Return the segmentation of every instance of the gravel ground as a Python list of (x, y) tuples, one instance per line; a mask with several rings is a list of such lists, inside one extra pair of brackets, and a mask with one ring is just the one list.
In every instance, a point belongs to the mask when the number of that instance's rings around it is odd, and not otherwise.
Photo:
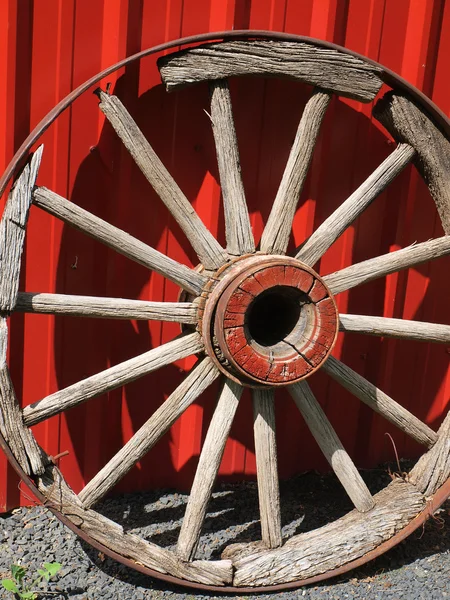
[[(7, 515), (0, 516), (0, 577), (8, 577), (10, 564), (21, 563), (32, 572), (46, 562), (58, 561), (64, 565), (59, 577), (48, 585), (53, 595), (41, 596), (46, 598), (80, 600), (112, 599), (139, 600), (148, 598), (180, 600), (199, 600), (213, 598), (230, 598), (230, 596), (196, 594), (194, 590), (174, 587), (142, 575), (105, 557), (78, 539), (49, 512), (40, 507), (18, 509)], [(450, 598), (450, 503), (447, 503), (429, 523), (388, 553), (365, 566), (331, 582), (282, 593), (241, 596), (272, 600), (303, 599), (395, 599), (428, 600)], [(281, 487), (283, 534), (287, 536), (315, 528), (346, 513), (352, 507), (333, 475), (307, 473), (283, 483)], [(256, 484), (247, 482), (239, 484), (223, 484), (218, 486), (210, 506), (199, 548), (198, 557), (218, 557), (224, 546), (231, 541), (245, 541), (259, 539)], [(169, 548), (176, 542), (187, 496), (163, 490), (111, 498), (98, 507), (99, 511), (122, 524), (129, 531), (138, 532), (147, 539)], [(390, 480), (385, 468), (361, 473), (374, 494)], [(0, 598), (11, 597), (2, 589)]]

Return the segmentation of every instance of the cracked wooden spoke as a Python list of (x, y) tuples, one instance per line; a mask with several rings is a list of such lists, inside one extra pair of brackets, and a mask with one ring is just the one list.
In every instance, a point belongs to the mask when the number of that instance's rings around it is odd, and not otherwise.
[(272, 254), (285, 254), (289, 242), (293, 220), (299, 199), (312, 157), (313, 152), (325, 113), (331, 99), (331, 93), (316, 88), (305, 107), (277, 194), (261, 239), (260, 247), (262, 252)]
[(203, 343), (198, 333), (183, 335), (170, 342), (116, 365), (54, 393), (39, 401), (24, 408), (23, 413), (23, 419), (26, 425), (31, 426), (59, 413), (75, 406), (89, 399), (100, 395), (122, 386), (166, 365), (196, 353), (203, 349)]
[(267, 548), (274, 548), (280, 546), (282, 542), (281, 527), (280, 497), (279, 490), (276, 437), (274, 391), (270, 389), (254, 389), (252, 393), (253, 397), (254, 432), (258, 490), (262, 539)]
[(230, 380), (225, 380), (204, 442), (181, 528), (176, 550), (178, 557), (187, 561), (193, 559), (199, 540), (208, 504), (220, 465), (225, 447), (236, 411), (243, 389), (240, 385)]
[(370, 510), (375, 505), (371, 494), (350, 457), (342, 445), (337, 435), (306, 381), (291, 385), (289, 390), (298, 408), (302, 414), (312, 434), (330, 465), (357, 509), (362, 512)]
[(228, 261), (228, 255), (209, 231), (199, 217), (181, 190), (120, 100), (116, 96), (107, 94), (98, 88), (97, 93), (100, 100), (99, 106), (150, 184), (164, 203), (183, 231), (206, 269), (216, 269)]
[(207, 280), (204, 276), (173, 260), (118, 228), (97, 217), (57, 194), (45, 188), (41, 187), (34, 190), (33, 203), (42, 209), (89, 236), (101, 242), (121, 254), (142, 265), (163, 275), (184, 289), (196, 295), (200, 294), (203, 287)]
[(377, 336), (387, 337), (436, 343), (450, 343), (450, 325), (438, 324), (416, 321), (373, 316), (345, 314), (340, 314), (339, 317), (341, 331), (367, 334)]
[(437, 441), (437, 434), (424, 423), (378, 388), (340, 361), (330, 356), (323, 366), (323, 368), (328, 374), (345, 388), (375, 411), (392, 423), (405, 433), (418, 442), (430, 448)]
[(85, 487), (78, 496), (86, 509), (90, 507), (116, 485), (118, 481), (128, 473), (135, 464), (141, 460), (154, 445), (169, 429), (179, 417), (211, 384), (218, 377), (219, 371), (208, 356), (198, 363), (177, 388), (125, 445)]
[(116, 298), (56, 294), (19, 292), (15, 310), (19, 312), (101, 318), (147, 320), (170, 321), (189, 324), (195, 324), (197, 320), (197, 308), (195, 304), (187, 302), (157, 302)]
[(211, 103), (211, 118), (217, 156), (224, 209), (227, 252), (233, 255), (240, 255), (255, 252), (255, 247), (242, 180), (238, 146), (235, 129), (229, 88), (226, 80), (217, 80), (210, 83)]
[(442, 236), (442, 237), (428, 241), (412, 245), (406, 248), (389, 253), (372, 259), (369, 259), (323, 277), (331, 292), (335, 295), (342, 292), (367, 282), (415, 265), (444, 256), (450, 253), (450, 236)]
[(334, 211), (303, 244), (295, 257), (309, 266), (313, 266), (339, 237), (353, 222), (387, 187), (415, 156), (415, 150), (407, 144), (400, 144), (366, 180), (361, 184), (357, 190)]

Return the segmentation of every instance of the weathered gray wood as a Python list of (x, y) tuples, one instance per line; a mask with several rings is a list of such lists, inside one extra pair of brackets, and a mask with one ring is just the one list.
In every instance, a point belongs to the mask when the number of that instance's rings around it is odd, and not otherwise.
[(8, 333), (6, 319), (0, 317), (0, 431), (22, 469), (28, 476), (43, 474), (49, 459), (38, 445), (32, 432), (23, 425), (21, 411), (10, 376), (6, 360), (7, 341)]
[(354, 221), (387, 187), (412, 159), (415, 154), (414, 149), (407, 144), (400, 144), (363, 183), (359, 186), (357, 190), (334, 211), (303, 244), (295, 257), (306, 264), (312, 266), (319, 260), (328, 249), (338, 238)]
[(162, 79), (168, 91), (204, 80), (220, 79), (233, 76), (254, 75), (270, 77), (274, 76), (295, 79), (326, 89), (343, 96), (354, 98), (363, 102), (369, 102), (374, 99), (382, 84), (380, 68), (361, 59), (334, 49), (326, 48), (303, 42), (271, 41), (232, 41), (206, 44), (161, 57), (158, 61)]
[(328, 275), (323, 278), (326, 283), (333, 294), (337, 294), (372, 280), (415, 265), (444, 256), (450, 253), (450, 236), (442, 236), (442, 237), (410, 246), (378, 257), (361, 262)]
[(365, 512), (373, 508), (374, 504), (373, 498), (357, 469), (341, 442), (306, 381), (289, 386), (289, 390), (296, 404), (325, 457), (349, 496), (357, 510)]
[(413, 484), (427, 497), (432, 496), (438, 489), (442, 485), (447, 481), (450, 476), (450, 413), (449, 411), (438, 431), (438, 439), (434, 446), (425, 454), (419, 460), (409, 474), (408, 481)]
[(80, 500), (67, 485), (58, 469), (53, 466), (47, 469), (45, 475), (38, 479), (38, 488), (47, 498), (47, 506), (61, 512), (78, 528), (97, 542), (119, 554), (139, 564), (162, 573), (166, 573), (187, 580), (210, 585), (221, 585), (230, 584), (232, 579), (232, 571), (231, 562), (226, 560), (212, 561), (197, 561), (186, 563), (177, 558), (173, 552), (145, 540), (135, 534), (124, 532), (123, 527), (93, 510), (84, 508)]
[(206, 269), (216, 269), (228, 261), (228, 255), (209, 231), (199, 217), (192, 206), (168, 171), (123, 104), (116, 96), (107, 94), (98, 88), (97, 93), (100, 100), (99, 106), (150, 184), (166, 206), (185, 234)]
[(170, 321), (189, 324), (195, 324), (197, 320), (197, 308), (195, 304), (187, 302), (155, 302), (114, 298), (58, 294), (34, 293), (19, 292), (15, 310), (21, 312), (101, 318)]
[(409, 144), (414, 147), (417, 153), (416, 166), (428, 185), (431, 194), (436, 204), (445, 233), (450, 235), (450, 142), (446, 137), (436, 126), (427, 114), (407, 95), (391, 91), (386, 94), (376, 105), (373, 112), (374, 116), (382, 123), (395, 139)]
[(231, 557), (235, 570), (233, 586), (264, 586), (284, 583), (309, 578), (342, 566), (366, 554), (388, 540), (410, 522), (425, 506), (425, 498), (415, 487), (398, 478), (374, 496), (375, 506), (371, 511), (364, 513), (354, 510), (340, 519), (315, 530), (297, 535), (290, 539), (282, 547), (268, 551), (251, 545), (236, 544), (234, 549), (229, 547), (224, 555)]
[(40, 187), (35, 189), (33, 196), (33, 203), (42, 209), (89, 236), (103, 243), (110, 248), (144, 266), (161, 274), (186, 290), (196, 295), (200, 294), (203, 287), (207, 280), (205, 276), (173, 260), (132, 236), (115, 227), (48, 189)]
[(299, 123), (296, 135), (270, 215), (262, 235), (260, 247), (262, 252), (272, 254), (284, 254), (288, 246), (293, 220), (299, 199), (307, 174), (321, 125), (331, 98), (331, 94), (320, 89), (315, 89), (307, 103)]
[(424, 322), (382, 317), (360, 315), (344, 314), (339, 315), (340, 327), (340, 331), (360, 333), (378, 336), (388, 337), (437, 343), (450, 343), (450, 325), (437, 324)]
[(21, 260), (25, 237), (25, 231), (32, 199), (32, 192), (35, 185), (42, 156), (43, 146), (41, 145), (33, 155), (30, 161), (25, 166), (22, 172), (12, 188), (7, 201), (0, 224), (0, 312), (9, 312), (13, 310), (16, 303), (19, 283)]
[(240, 255), (255, 252), (255, 247), (242, 180), (238, 146), (235, 129), (229, 88), (226, 80), (217, 80), (210, 83), (211, 103), (211, 119), (216, 149), (224, 209), (226, 239), (227, 243), (227, 253), (234, 255)]
[(183, 335), (167, 343), (98, 373), (50, 395), (24, 408), (23, 413), (23, 418), (26, 425), (31, 426), (82, 403), (89, 399), (100, 395), (127, 384), (141, 377), (166, 365), (196, 353), (203, 349), (203, 343), (198, 333)]
[(430, 448), (437, 441), (437, 434), (424, 423), (378, 388), (340, 361), (330, 356), (322, 367), (329, 375), (359, 399), (418, 442)]
[(239, 384), (227, 379), (224, 383), (205, 440), (200, 456), (198, 465), (187, 505), (178, 540), (176, 551), (178, 557), (184, 560), (192, 560), (195, 554), (213, 487), (220, 465), (227, 440), (243, 389)]
[(275, 414), (274, 393), (273, 389), (254, 389), (252, 393), (253, 399), (254, 433), (259, 503), (262, 539), (267, 548), (274, 548), (282, 545), (280, 499), (278, 475)]
[(140, 461), (153, 446), (168, 430), (179, 417), (218, 376), (219, 372), (208, 356), (196, 366), (169, 397), (123, 447), (99, 472), (85, 487), (78, 496), (85, 507), (90, 507), (115, 486), (136, 463)]

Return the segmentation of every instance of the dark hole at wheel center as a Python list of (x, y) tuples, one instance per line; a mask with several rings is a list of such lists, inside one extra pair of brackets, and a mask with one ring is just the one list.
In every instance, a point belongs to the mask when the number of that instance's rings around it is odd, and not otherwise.
[(278, 343), (284, 339), (293, 331), (300, 319), (302, 308), (307, 299), (306, 295), (298, 289), (287, 286), (276, 286), (261, 293), (252, 303), (249, 307), (247, 315), (247, 325), (249, 333), (254, 340), (262, 346), (272, 346)]

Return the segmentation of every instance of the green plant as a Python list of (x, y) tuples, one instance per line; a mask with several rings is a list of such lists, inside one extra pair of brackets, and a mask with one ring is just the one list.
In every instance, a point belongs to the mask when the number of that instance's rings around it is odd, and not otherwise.
[(31, 583), (27, 583), (25, 580), (27, 570), (24, 566), (18, 565), (12, 565), (11, 568), (12, 579), (2, 579), (1, 583), (4, 588), (14, 594), (16, 598), (23, 600), (33, 600), (37, 599), (40, 592), (35, 590), (35, 587), (43, 580), (48, 581), (58, 573), (62, 567), (61, 563), (54, 562), (52, 563), (44, 563), (43, 568), (37, 570), (37, 575)]

